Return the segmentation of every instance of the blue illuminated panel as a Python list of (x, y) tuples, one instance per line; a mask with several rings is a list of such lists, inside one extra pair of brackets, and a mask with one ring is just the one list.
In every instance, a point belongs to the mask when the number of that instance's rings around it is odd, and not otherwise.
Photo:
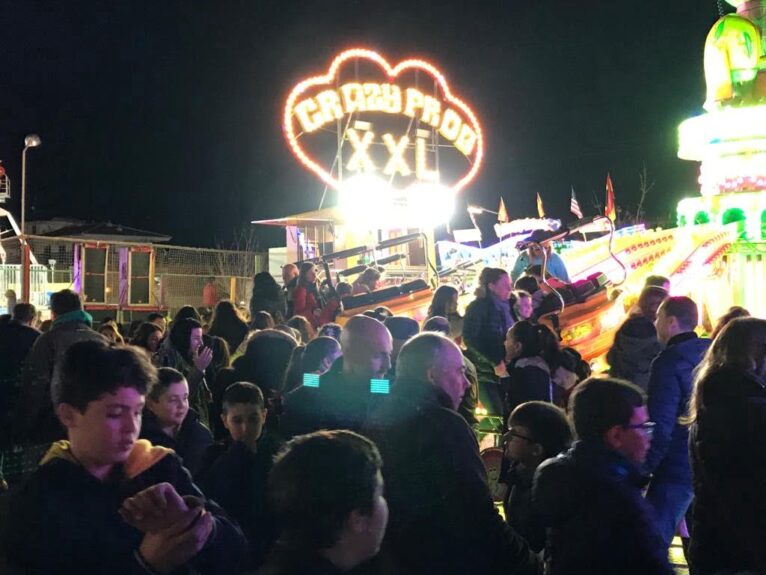
[(389, 394), (390, 390), (390, 381), (386, 379), (370, 379), (370, 393), (375, 394)]
[(316, 374), (308, 373), (303, 373), (303, 386), (305, 387), (320, 388), (320, 375)]

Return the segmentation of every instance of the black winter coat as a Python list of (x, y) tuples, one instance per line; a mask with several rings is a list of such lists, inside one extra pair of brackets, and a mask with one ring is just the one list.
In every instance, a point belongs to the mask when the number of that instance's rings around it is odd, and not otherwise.
[(642, 497), (641, 489), (645, 482), (638, 469), (619, 453), (609, 450), (602, 443), (580, 441), (569, 451), (543, 463), (536, 472), (533, 490), (533, 509), (541, 522), (549, 531), (546, 554), (550, 562), (550, 575), (592, 574), (607, 575), (673, 575), (661, 538), (655, 527), (653, 511)]
[(620, 327), (615, 335), (614, 343), (607, 354), (607, 361), (610, 366), (610, 376), (625, 379), (640, 387), (645, 391), (648, 389), (651, 365), (652, 361), (657, 357), (662, 350), (662, 344), (659, 342), (654, 324), (649, 320), (641, 316), (633, 316), (626, 320)]
[(647, 405), (650, 419), (656, 423), (650, 447), (644, 467), (645, 473), (652, 473), (655, 480), (691, 485), (691, 470), (688, 453), (688, 426), (681, 424), (679, 418), (686, 416), (692, 389), (693, 371), (700, 362), (711, 341), (705, 338), (699, 338), (691, 332), (678, 335), (670, 339), (666, 347), (652, 364), (649, 384)]
[(475, 436), (463, 418), (450, 408), (446, 394), (437, 388), (423, 383), (406, 384), (400, 381), (378, 411), (373, 414), (362, 432), (377, 443), (384, 462), (383, 473), (390, 515), (381, 553), (383, 565), (393, 565), (393, 572), (402, 575), (430, 573), (449, 574), (484, 573), (534, 573), (538, 565), (524, 540), (504, 523), (493, 504)]
[(265, 565), (258, 571), (258, 575), (341, 575), (343, 572), (317, 553), (298, 548), (294, 548), (280, 543), (274, 549), (269, 556)]
[(32, 444), (45, 444), (65, 437), (65, 433), (55, 413), (52, 397), (67, 350), (75, 343), (82, 341), (106, 341), (103, 336), (89, 327), (86, 323), (79, 321), (67, 321), (59, 324), (57, 319), (48, 332), (41, 335), (36, 339), (25, 360), (22, 375), (22, 384), (15, 417), (15, 428), (20, 441)]
[(11, 445), (11, 419), (16, 406), (21, 386), (21, 373), (24, 360), (36, 340), (41, 334), (38, 330), (15, 321), (11, 321), (8, 325), (0, 326), (0, 447)]
[(318, 388), (302, 386), (287, 394), (284, 398), (282, 416), (280, 420), (280, 435), (286, 439), (298, 435), (312, 432), (322, 429), (347, 429), (359, 432), (370, 414), (379, 406), (385, 395), (371, 393), (370, 381), (348, 381), (343, 373), (343, 358), (338, 358), (330, 370), (321, 376)]
[(690, 447), (695, 495), (691, 533), (690, 562), (698, 575), (707, 575), (720, 571), (766, 573), (766, 443), (766, 390), (763, 382), (750, 375), (731, 368), (721, 368), (705, 376), (696, 422), (692, 425)]
[(149, 410), (145, 408), (144, 412), (140, 437), (149, 441), (154, 445), (162, 446), (174, 450), (181, 459), (184, 465), (192, 474), (196, 474), (200, 467), (206, 450), (214, 441), (209, 430), (200, 423), (198, 415), (193, 409), (189, 410), (174, 439), (163, 432), (155, 415)]
[(248, 541), (250, 550), (249, 565), (254, 566), (260, 565), (269, 549), (276, 539), (278, 534), (275, 521), (269, 509), (267, 494), (267, 481), (272, 462), (280, 444), (268, 434), (263, 434), (258, 442), (256, 451), (252, 452), (242, 443), (229, 440), (216, 443), (207, 448), (200, 470), (195, 479), (205, 495), (223, 507), (240, 525)]
[(554, 402), (554, 385), (550, 375), (550, 368), (540, 356), (521, 358), (515, 361), (509, 373), (509, 378), (504, 384), (506, 388), (505, 392), (506, 418), (518, 405), (530, 401), (537, 401)]
[(526, 539), (531, 549), (535, 552), (540, 552), (545, 546), (546, 537), (545, 528), (541, 525), (532, 508), (532, 493), (534, 470), (527, 470), (513, 462), (504, 475), (500, 478), (500, 482), (505, 483), (508, 487), (503, 503), (507, 523)]
[(491, 296), (487, 296), (476, 299), (468, 305), (464, 319), (463, 332), (463, 339), (468, 349), (477, 353), (494, 366), (505, 359), (505, 350), (504, 343), (507, 331), (511, 326), (502, 313), (498, 311)]
[[(10, 522), (5, 543), (10, 565), (26, 575), (102, 575), (106, 574), (147, 575), (134, 556), (143, 538), (143, 534), (123, 521), (118, 513), (123, 500), (153, 485), (163, 482), (169, 482), (181, 496), (191, 495), (205, 499), (176, 455), (139, 440), (120, 474), (112, 479), (102, 482), (93, 476), (66, 454), (66, 441), (55, 444), (51, 451), (58, 451), (59, 455), (42, 464), (26, 483), (21, 485), (10, 501), (10, 511), (6, 520)], [(208, 574), (218, 573), (223, 574), (235, 573), (245, 543), (241, 531), (214, 503), (207, 501), (205, 507), (215, 518), (215, 527), (204, 549), (189, 563), (195, 573)], [(190, 572), (182, 568), (178, 573)]]

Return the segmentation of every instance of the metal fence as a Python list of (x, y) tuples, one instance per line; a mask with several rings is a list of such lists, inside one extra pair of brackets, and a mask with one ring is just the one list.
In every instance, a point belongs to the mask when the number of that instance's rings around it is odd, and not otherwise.
[[(100, 248), (103, 260), (103, 295), (94, 300), (85, 296), (85, 304), (119, 306), (124, 299), (120, 294), (121, 252), (128, 250), (152, 250), (153, 262), (148, 283), (154, 305), (169, 309), (171, 314), (184, 305), (203, 306), (203, 290), (211, 277), (218, 299), (230, 299), (236, 303), (247, 303), (250, 297), (253, 277), (257, 272), (268, 269), (267, 253), (105, 241), (79, 238), (28, 236), (29, 244), (38, 264), (31, 266), (31, 301), (39, 307), (46, 308), (50, 293), (66, 288), (74, 288), (77, 284), (77, 250), (85, 246)], [(21, 245), (19, 239), (15, 237), (0, 240), (6, 259), (0, 267), (0, 310), (6, 306), (6, 299), (2, 296), (12, 289), (20, 301), (21, 289)]]

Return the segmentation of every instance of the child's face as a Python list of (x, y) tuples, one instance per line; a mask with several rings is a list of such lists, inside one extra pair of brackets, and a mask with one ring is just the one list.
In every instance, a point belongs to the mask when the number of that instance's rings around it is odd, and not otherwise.
[(149, 408), (158, 419), (163, 427), (176, 426), (180, 426), (188, 413), (189, 409), (189, 391), (187, 382), (184, 380), (170, 384), (167, 389), (160, 397), (158, 401), (149, 400)]
[(98, 399), (89, 403), (83, 413), (72, 406), (65, 404), (60, 405), (58, 409), (59, 417), (67, 430), (73, 451), (79, 460), (88, 467), (109, 466), (125, 461), (132, 450), (140, 432), (142, 411), (144, 406), (144, 396), (132, 387), (121, 387), (113, 394), (105, 394)]
[(533, 439), (530, 430), (523, 426), (514, 425), (508, 431), (509, 439), (505, 451), (505, 456), (510, 459), (531, 468), (535, 468), (540, 455), (541, 448)]
[(518, 312), (521, 319), (525, 320), (530, 318), (533, 314), (533, 305), (531, 297), (521, 297), (518, 301)]
[(224, 426), (229, 432), (233, 440), (245, 443), (248, 447), (253, 448), (260, 437), (262, 433), (263, 426), (266, 420), (267, 410), (253, 403), (238, 403), (225, 406), (225, 412), (221, 415)]

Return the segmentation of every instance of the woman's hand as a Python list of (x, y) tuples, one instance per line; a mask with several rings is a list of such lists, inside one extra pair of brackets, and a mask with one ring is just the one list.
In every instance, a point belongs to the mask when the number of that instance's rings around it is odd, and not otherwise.
[(199, 351), (194, 353), (193, 360), (194, 365), (199, 371), (204, 372), (210, 364), (212, 360), (213, 354), (212, 349), (208, 347), (202, 347)]

